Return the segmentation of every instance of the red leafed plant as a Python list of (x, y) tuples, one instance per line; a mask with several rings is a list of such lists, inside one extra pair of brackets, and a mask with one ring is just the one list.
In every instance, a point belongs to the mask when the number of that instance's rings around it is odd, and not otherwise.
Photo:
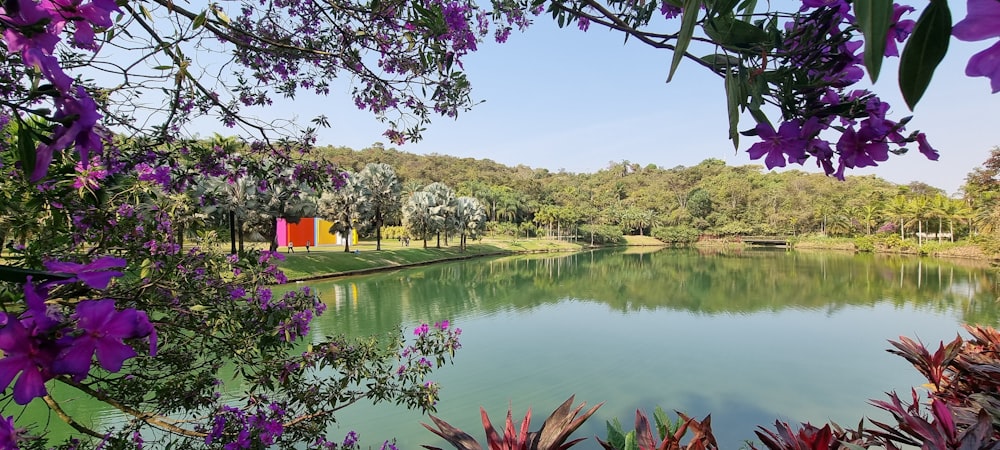
[[(775, 421), (775, 432), (762, 427), (755, 433), (767, 449), (774, 450), (820, 450), (849, 448), (854, 449), (870, 447), (873, 443), (872, 439), (868, 438), (862, 430), (861, 423), (858, 430), (844, 429), (835, 424), (826, 424), (822, 428), (818, 428), (808, 423), (803, 424), (797, 432), (788, 423)], [(757, 449), (751, 443), (750, 449)]]
[[(609, 432), (608, 441), (597, 439), (602, 447), (607, 450), (717, 450), (718, 446), (711, 428), (711, 419), (710, 415), (700, 422), (678, 411), (676, 423), (672, 422), (660, 408), (656, 408), (654, 415), (658, 439), (654, 437), (653, 429), (647, 416), (640, 410), (636, 410), (635, 430), (624, 434), (617, 420), (608, 423)], [(687, 440), (686, 444), (682, 444), (689, 430), (692, 434)]]
[[(585, 403), (572, 407), (574, 396), (570, 396), (567, 400), (551, 413), (538, 431), (528, 432), (531, 415), (529, 408), (518, 430), (512, 419), (512, 409), (509, 407), (503, 435), (499, 434), (491, 422), (485, 410), (481, 408), (482, 423), (486, 431), (488, 448), (492, 450), (564, 450), (583, 440), (583, 438), (567, 441), (570, 435), (582, 425), (603, 403), (598, 404), (581, 415), (577, 416), (584, 407)], [(437, 427), (436, 429), (425, 423), (421, 423), (427, 429), (441, 437), (460, 450), (482, 450), (482, 446), (470, 435), (431, 414), (431, 419)], [(437, 447), (425, 445), (423, 447), (432, 450), (442, 450)]]

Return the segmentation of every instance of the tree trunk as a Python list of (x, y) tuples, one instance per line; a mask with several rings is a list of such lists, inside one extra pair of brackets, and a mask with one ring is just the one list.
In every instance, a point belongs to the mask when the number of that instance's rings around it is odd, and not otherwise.
[(229, 217), (229, 223), (231, 243), (231, 254), (236, 254), (237, 252), (236, 242), (235, 221), (235, 212), (230, 208), (228, 215)]
[(441, 248), (441, 232), (438, 232), (436, 236), (437, 238), (436, 248)]
[(381, 239), (381, 230), (382, 224), (381, 213), (376, 213), (375, 223), (376, 231), (376, 249), (377, 251), (381, 250), (381, 245), (380, 247)]
[[(239, 252), (242, 253), (244, 252), (244, 241), (245, 243), (244, 234), (244, 223), (242, 219), (238, 219), (237, 222), (237, 226), (236, 231), (238, 238)], [(277, 234), (277, 224), (275, 227), (275, 238)], [(277, 246), (275, 246), (275, 251), (277, 250)]]
[(177, 240), (178, 244), (179, 252), (183, 251), (185, 232), (185, 227), (183, 223), (178, 225), (177, 236)]
[[(270, 242), (269, 249), (271, 252), (275, 252), (278, 250), (277, 235), (277, 230), (278, 218), (274, 217), (271, 221), (268, 231), (268, 237)], [(241, 246), (242, 244), (242, 238), (241, 240)]]
[(350, 252), (350, 242), (352, 235), (351, 230), (352, 232), (352, 228), (348, 227), (345, 232), (344, 241), (345, 241), (345, 245), (344, 252)]

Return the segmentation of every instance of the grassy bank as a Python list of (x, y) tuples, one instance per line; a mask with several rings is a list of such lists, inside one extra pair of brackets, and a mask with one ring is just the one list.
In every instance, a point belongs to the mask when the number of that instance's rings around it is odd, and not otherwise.
[[(295, 253), (286, 253), (286, 259), (280, 266), (290, 280), (299, 280), (365, 273), (373, 271), (417, 265), (440, 261), (464, 259), (489, 255), (580, 250), (584, 247), (575, 243), (545, 239), (531, 239), (489, 238), (469, 244), (464, 252), (459, 247), (453, 239), (447, 246), (442, 242), (441, 248), (436, 248), (436, 241), (428, 241), (428, 248), (423, 248), (423, 241), (411, 241), (409, 246), (403, 246), (396, 240), (382, 241), (381, 250), (376, 250), (376, 241), (363, 241), (351, 246), (351, 252), (344, 252), (344, 246), (334, 246), (312, 247), (307, 254), (303, 247), (296, 247)], [(283, 247), (279, 250), (283, 252), (287, 250)]]

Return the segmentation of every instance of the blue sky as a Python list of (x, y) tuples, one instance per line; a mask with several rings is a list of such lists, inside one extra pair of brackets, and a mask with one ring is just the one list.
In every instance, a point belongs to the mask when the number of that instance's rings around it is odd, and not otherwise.
[[(665, 83), (672, 54), (635, 43), (623, 44), (621, 35), (595, 26), (585, 33), (574, 27), (560, 29), (546, 16), (540, 16), (527, 32), (513, 34), (507, 44), (485, 43), (464, 63), (476, 99), (486, 101), (455, 119), (439, 118), (427, 128), (423, 141), (399, 146), (400, 150), (421, 154), (436, 153), (461, 157), (486, 158), (508, 165), (522, 164), (553, 171), (594, 172), (614, 161), (626, 160), (643, 165), (654, 164), (664, 167), (690, 166), (711, 157), (736, 165), (753, 163), (744, 151), (753, 141), (744, 137), (737, 152), (728, 139), (723, 81), (697, 65), (684, 63), (670, 84)], [(939, 162), (928, 161), (913, 148), (909, 154), (893, 158), (874, 169), (853, 171), (854, 175), (873, 173), (896, 183), (922, 181), (955, 194), (968, 172), (982, 163), (994, 146), (1000, 145), (1000, 95), (991, 95), (987, 78), (968, 78), (963, 74), (967, 57), (993, 43), (967, 43), (953, 40), (946, 60), (941, 64), (908, 129), (924, 131), (941, 154)], [(321, 113), (330, 117), (332, 128), (321, 130), (319, 144), (363, 148), (387, 140), (380, 135), (385, 127), (366, 112), (356, 110), (348, 96), (349, 87), (341, 84), (330, 98), (299, 98), (292, 104), (278, 103), (271, 113), (304, 122)], [(910, 114), (896, 88), (895, 60), (887, 60), (875, 91), (893, 106), (891, 116), (897, 119)], [(954, 21), (964, 17), (964, 4), (952, 3)], [(797, 169), (817, 171), (814, 162), (810, 161)], [(751, 128), (752, 120), (741, 121), (741, 129)]]

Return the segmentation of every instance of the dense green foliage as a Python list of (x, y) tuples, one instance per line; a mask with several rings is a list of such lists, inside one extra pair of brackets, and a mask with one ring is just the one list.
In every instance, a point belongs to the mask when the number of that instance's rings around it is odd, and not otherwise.
[[(693, 242), (699, 234), (722, 236), (772, 235), (794, 236), (811, 235), (849, 237), (880, 236), (857, 240), (860, 250), (886, 249), (899, 251), (921, 246), (928, 240), (943, 242), (1000, 230), (998, 209), (1000, 189), (995, 177), (1000, 168), (1000, 148), (983, 167), (970, 174), (961, 199), (947, 196), (943, 190), (921, 182), (899, 185), (874, 176), (853, 176), (841, 181), (820, 174), (798, 171), (770, 172), (757, 165), (731, 166), (711, 158), (691, 167), (663, 168), (652, 164), (644, 166), (626, 161), (608, 163), (608, 167), (593, 173), (554, 172), (525, 166), (509, 167), (492, 161), (436, 155), (416, 155), (376, 144), (358, 152), (344, 147), (318, 149), (320, 157), (350, 170), (374, 162), (392, 165), (404, 185), (404, 195), (431, 182), (441, 182), (456, 189), (457, 194), (475, 197), (484, 205), (491, 234), (528, 237), (533, 235), (588, 240), (590, 230), (618, 229), (622, 234), (654, 235), (669, 243)], [(595, 244), (616, 242), (612, 236), (595, 232)]]

